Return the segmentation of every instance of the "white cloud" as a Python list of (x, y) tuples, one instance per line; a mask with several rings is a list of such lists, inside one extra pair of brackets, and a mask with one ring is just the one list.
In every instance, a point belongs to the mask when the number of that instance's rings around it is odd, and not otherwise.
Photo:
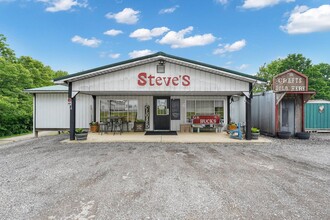
[(129, 53), (130, 58), (135, 58), (148, 55), (155, 53), (155, 52), (148, 49), (144, 49), (146, 50), (135, 50)]
[(193, 27), (191, 26), (187, 28), (179, 31), (180, 32), (171, 31), (166, 34), (161, 40), (157, 40), (158, 43), (171, 45), (171, 48), (181, 48), (197, 46), (203, 46), (214, 42), (216, 38), (211, 34), (197, 35), (185, 38), (185, 35), (191, 33), (193, 29)]
[(123, 31), (119, 30), (118, 30), (113, 29), (109, 30), (103, 33), (106, 35), (112, 36), (116, 36), (123, 33)]
[(74, 7), (81, 7), (86, 8), (88, 5), (87, 0), (77, 1), (79, 0), (37, 0), (38, 2), (42, 2), (48, 5), (48, 6), (46, 9), (46, 11), (51, 12), (65, 11), (70, 10)]
[(139, 19), (139, 17), (140, 11), (135, 11), (134, 9), (130, 8), (126, 8), (122, 11), (114, 14), (112, 13), (107, 13), (106, 16), (109, 19), (115, 19), (117, 23), (130, 24), (136, 24)]
[(296, 6), (294, 10), (290, 14), (288, 21), (286, 25), (280, 27), (281, 29), (289, 34), (304, 34), (308, 33), (317, 32), (330, 31), (330, 5), (323, 5), (317, 8), (309, 8), (306, 6)]
[(177, 5), (170, 8), (162, 9), (159, 11), (159, 14), (170, 14), (174, 12), (175, 12), (176, 9), (179, 8), (179, 5)]
[(249, 66), (249, 64), (243, 64), (239, 66), (236, 68), (239, 70), (244, 70), (248, 68)]
[(221, 4), (224, 5), (228, 4), (229, 0), (215, 0), (216, 2)]
[(242, 7), (246, 9), (259, 9), (276, 5), (282, 2), (287, 2), (287, 3), (296, 1), (294, 0), (245, 0), (243, 5)]
[(93, 37), (91, 39), (83, 38), (77, 35), (76, 35), (70, 40), (74, 43), (77, 43), (82, 45), (95, 48), (99, 46), (100, 45), (102, 41)]
[(246, 46), (246, 40), (244, 39), (237, 41), (232, 44), (218, 45), (222, 47), (220, 48), (218, 48), (214, 50), (213, 54), (217, 55), (220, 54), (224, 54), (228, 52), (233, 52), (238, 51), (242, 49)]
[(171, 30), (166, 27), (159, 27), (157, 28), (153, 28), (152, 30), (141, 28), (143, 29), (138, 29), (131, 33), (130, 36), (132, 38), (136, 38), (141, 41), (149, 40), (153, 38), (154, 37), (160, 36), (169, 31), (169, 30)]
[(113, 53), (109, 54), (109, 57), (113, 59), (116, 59), (120, 57), (120, 54), (118, 53)]

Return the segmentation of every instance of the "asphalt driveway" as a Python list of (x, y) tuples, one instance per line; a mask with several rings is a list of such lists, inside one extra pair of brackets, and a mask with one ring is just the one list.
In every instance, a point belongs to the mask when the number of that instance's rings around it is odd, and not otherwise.
[(273, 140), (272, 144), (183, 144), (139, 143), (103, 143), (71, 144), (59, 143), (68, 136), (64, 135), (45, 137), (2, 145), (0, 149), (0, 219), (284, 219), (329, 219), (330, 215), (330, 134), (313, 134), (311, 140)]

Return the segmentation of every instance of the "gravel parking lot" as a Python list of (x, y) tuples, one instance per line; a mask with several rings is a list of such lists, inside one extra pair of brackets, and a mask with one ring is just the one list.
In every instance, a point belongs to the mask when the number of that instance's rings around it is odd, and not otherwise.
[(0, 149), (0, 219), (7, 219), (330, 219), (330, 134), (312, 134), (311, 139), (306, 141), (293, 139), (287, 140), (272, 139), (274, 143), (268, 144), (199, 144), (123, 143), (110, 143), (66, 144), (59, 142), (69, 137), (61, 135), (21, 141), (4, 145)]

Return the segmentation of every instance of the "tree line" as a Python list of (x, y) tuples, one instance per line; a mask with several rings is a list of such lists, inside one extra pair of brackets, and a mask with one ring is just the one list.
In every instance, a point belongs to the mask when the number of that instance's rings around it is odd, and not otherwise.
[(52, 68), (43, 64), (43, 63), (28, 56), (16, 57), (15, 53), (6, 42), (6, 37), (0, 33), (0, 136), (7, 136), (15, 134), (19, 134), (28, 132), (32, 130), (33, 117), (32, 110), (33, 112), (32, 96), (24, 92), (24, 89), (34, 88), (53, 85), (52, 79), (67, 75), (68, 73), (64, 71), (55, 71), (51, 69)]

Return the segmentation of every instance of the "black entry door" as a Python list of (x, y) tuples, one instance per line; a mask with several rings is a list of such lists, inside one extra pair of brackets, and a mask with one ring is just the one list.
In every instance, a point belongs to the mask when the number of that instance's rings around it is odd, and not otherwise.
[(167, 97), (154, 97), (154, 113), (154, 130), (170, 130), (170, 97), (166, 96)]

